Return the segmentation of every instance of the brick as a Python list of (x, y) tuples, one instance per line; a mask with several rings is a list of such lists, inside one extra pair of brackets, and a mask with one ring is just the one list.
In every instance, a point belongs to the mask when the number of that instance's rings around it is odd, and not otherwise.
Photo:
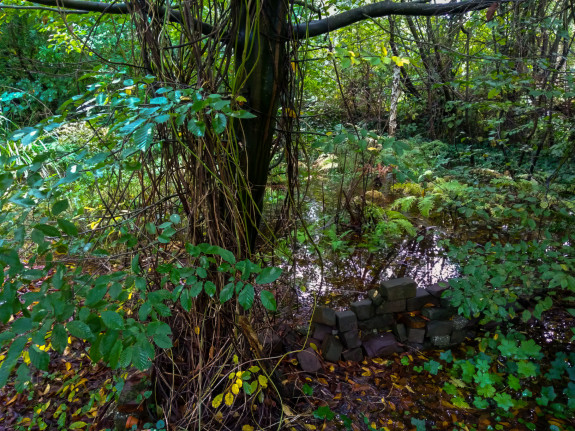
[(404, 312), (406, 309), (406, 302), (405, 298), (400, 300), (390, 301), (384, 301), (381, 305), (376, 308), (376, 314), (383, 314), (399, 312)]
[(443, 336), (450, 335), (452, 331), (453, 327), (453, 323), (450, 321), (431, 321), (427, 326), (427, 336), (431, 338), (435, 336)]
[(418, 329), (425, 328), (427, 324), (427, 320), (420, 316), (421, 315), (417, 315), (411, 316), (412, 315), (408, 315), (403, 317), (403, 323), (409, 328)]
[(392, 301), (411, 298), (416, 296), (416, 291), (417, 287), (416, 283), (413, 279), (409, 278), (399, 278), (382, 282), (380, 288), (380, 292), (385, 299)]
[(361, 362), (364, 358), (363, 351), (361, 347), (360, 347), (348, 350), (342, 352), (342, 359), (345, 361)]
[(333, 335), (328, 335), (324, 340), (322, 345), (322, 349), (323, 357), (328, 361), (332, 362), (336, 362), (340, 360), (343, 347), (340, 341)]
[(303, 371), (313, 373), (319, 371), (322, 367), (321, 363), (315, 351), (311, 348), (308, 348), (297, 353), (297, 358), (298, 362)]
[(387, 332), (387, 334), (371, 336), (366, 338), (363, 343), (364, 348), (368, 357), (382, 356), (389, 355), (395, 353), (402, 352), (403, 350), (399, 345), (393, 334)]
[(350, 305), (351, 309), (356, 315), (358, 320), (361, 321), (369, 319), (374, 316), (374, 310), (372, 300), (368, 299), (358, 301), (354, 302)]
[(318, 340), (323, 341), (327, 335), (331, 335), (334, 328), (331, 326), (321, 324), (317, 323), (313, 323), (313, 328), (312, 337)]
[(469, 325), (470, 321), (464, 317), (459, 315), (455, 315), (452, 319), (453, 325), (453, 329), (456, 330), (461, 330), (465, 328)]
[(436, 297), (432, 295), (423, 288), (417, 288), (416, 292), (416, 296), (407, 300), (406, 305), (406, 310), (408, 312), (421, 310), (426, 304), (430, 304), (439, 306), (440, 302)]
[(375, 289), (372, 289), (368, 291), (368, 297), (372, 302), (375, 307), (380, 306), (384, 299), (379, 290)]
[(449, 288), (449, 284), (445, 281), (442, 281), (431, 285), (426, 288), (426, 291), (432, 295), (437, 298), (441, 298), (443, 292)]
[(424, 342), (426, 331), (425, 329), (408, 328), (407, 331), (407, 338), (408, 342), (421, 344)]
[(450, 319), (453, 315), (453, 310), (449, 308), (437, 307), (427, 307), (422, 310), (422, 315), (427, 318), (431, 320), (446, 320)]
[(381, 330), (388, 329), (394, 322), (393, 314), (384, 314), (380, 315), (377, 315), (368, 320), (360, 321), (358, 322), (359, 329), (366, 331), (373, 330)]
[(435, 336), (431, 337), (431, 341), (434, 346), (437, 347), (442, 348), (447, 347), (450, 345), (451, 339), (450, 335), (441, 335), (439, 336)]
[(394, 334), (399, 341), (403, 343), (403, 342), (407, 341), (407, 331), (405, 325), (401, 323), (396, 323), (392, 325), (392, 329)]
[(463, 329), (457, 329), (459, 330), (454, 330), (451, 335), (451, 341), (450, 339), (451, 344), (462, 344), (465, 340), (467, 331)]
[(321, 324), (329, 326), (336, 326), (336, 316), (334, 310), (328, 307), (322, 306), (317, 306), (313, 314), (312, 322)]
[(346, 332), (358, 329), (358, 322), (356, 314), (350, 310), (346, 310), (344, 311), (340, 311), (336, 312), (336, 321), (337, 327), (340, 332)]
[(339, 334), (340, 339), (343, 345), (348, 349), (353, 349), (361, 346), (361, 341), (358, 330), (351, 330), (353, 331), (344, 332)]

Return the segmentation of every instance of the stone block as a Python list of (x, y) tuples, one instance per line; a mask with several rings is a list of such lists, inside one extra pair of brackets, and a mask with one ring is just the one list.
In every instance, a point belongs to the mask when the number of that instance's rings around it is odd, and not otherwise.
[(326, 336), (331, 335), (334, 328), (331, 326), (326, 325), (317, 323), (313, 323), (313, 328), (312, 337), (315, 339), (322, 341), (324, 340)]
[(412, 328), (408, 328), (407, 331), (407, 339), (409, 343), (416, 343), (421, 344), (424, 342), (426, 331), (423, 327), (423, 329)]
[(426, 291), (432, 295), (437, 298), (441, 298), (444, 291), (448, 289), (449, 285), (447, 281), (442, 281), (431, 285), (426, 288)]
[(369, 299), (359, 300), (350, 304), (351, 309), (356, 315), (359, 321), (370, 319), (374, 314), (373, 302)]
[(422, 315), (427, 318), (431, 320), (446, 320), (450, 319), (453, 315), (453, 310), (449, 308), (437, 307), (427, 307), (422, 310)]
[(365, 349), (367, 357), (383, 356), (392, 354), (402, 352), (403, 350), (391, 332), (386, 334), (370, 336), (366, 338), (363, 342), (363, 348)]
[(346, 332), (358, 329), (358, 322), (356, 314), (350, 310), (346, 310), (344, 311), (340, 311), (336, 312), (336, 323), (337, 327), (340, 332)]
[(361, 340), (359, 335), (359, 331), (355, 330), (353, 330), (346, 332), (339, 333), (339, 337), (344, 346), (348, 349), (353, 349), (361, 346)]
[(416, 296), (407, 300), (406, 305), (406, 310), (408, 312), (421, 310), (426, 304), (430, 304), (439, 306), (440, 301), (436, 297), (432, 295), (426, 290), (422, 288), (417, 288), (416, 292)]
[(361, 347), (360, 347), (348, 350), (342, 352), (342, 359), (345, 361), (361, 362), (364, 358), (363, 351)]
[(470, 321), (464, 317), (459, 315), (455, 315), (452, 319), (453, 325), (453, 329), (456, 330), (461, 330), (465, 328), (469, 325)]
[(403, 317), (403, 323), (409, 328), (418, 329), (425, 328), (427, 324), (427, 320), (425, 319), (419, 315), (408, 315)]
[(401, 323), (395, 323), (392, 325), (392, 329), (394, 334), (399, 341), (403, 343), (403, 342), (407, 341), (407, 331), (405, 325)]
[(450, 321), (430, 321), (427, 326), (427, 336), (431, 338), (438, 336), (443, 336), (450, 335), (452, 331), (453, 327), (453, 323)]
[(332, 362), (336, 362), (340, 360), (343, 347), (340, 341), (334, 335), (328, 335), (324, 340), (322, 345), (322, 349), (323, 357), (328, 361)]
[(431, 341), (434, 346), (440, 348), (444, 348), (449, 346), (451, 342), (451, 338), (450, 335), (437, 335), (439, 336), (435, 336), (431, 337)]
[(297, 359), (299, 364), (303, 371), (313, 373), (319, 371), (322, 367), (321, 363), (315, 351), (311, 347), (301, 351), (297, 353)]
[(452, 332), (451, 337), (451, 341), (450, 339), (451, 344), (462, 344), (465, 340), (467, 333), (467, 331), (463, 329), (457, 329)]
[(336, 316), (334, 310), (328, 307), (322, 306), (317, 306), (313, 314), (312, 322), (321, 324), (329, 326), (336, 326)]
[(440, 306), (446, 308), (452, 308), (451, 299), (448, 293), (440, 299)]
[(416, 291), (417, 287), (416, 283), (413, 279), (409, 278), (399, 278), (382, 282), (380, 289), (380, 293), (382, 294), (383, 298), (389, 301), (394, 301), (402, 299), (406, 299), (411, 298), (416, 296)]
[(404, 312), (406, 309), (406, 302), (405, 298), (400, 300), (390, 301), (384, 301), (381, 305), (376, 308), (376, 314), (385, 314), (399, 312)]
[(382, 330), (387, 329), (394, 323), (394, 319), (393, 314), (383, 314), (381, 315), (377, 315), (367, 320), (361, 321), (358, 322), (359, 329), (366, 331), (373, 330)]
[(368, 291), (368, 297), (372, 302), (375, 307), (380, 306), (384, 299), (379, 290), (375, 289), (372, 289)]

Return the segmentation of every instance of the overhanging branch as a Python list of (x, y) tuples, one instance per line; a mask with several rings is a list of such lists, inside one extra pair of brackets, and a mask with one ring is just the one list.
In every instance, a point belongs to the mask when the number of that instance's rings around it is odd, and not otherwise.
[[(114, 3), (96, 2), (84, 0), (26, 0), (32, 3), (59, 8), (63, 8), (89, 12), (93, 12), (105, 14), (114, 14), (119, 15), (130, 14), (132, 11), (132, 6), (127, 3)], [(163, 19), (167, 13), (170, 22), (183, 23), (182, 17), (180, 12), (175, 10), (168, 10), (164, 7), (152, 7), (156, 14)], [(211, 35), (214, 31), (214, 27), (207, 23), (196, 20), (194, 20), (194, 24), (200, 26), (202, 34), (207, 35)]]
[(375, 18), (392, 15), (415, 16), (426, 16), (455, 15), (485, 9), (495, 3), (503, 3), (523, 0), (470, 0), (453, 3), (443, 4), (430, 4), (418, 2), (404, 3), (396, 3), (389, 1), (385, 1), (356, 8), (324, 19), (311, 21), (294, 26), (293, 32), (295, 37), (299, 39), (318, 36), (350, 25), (357, 22), (370, 18)]
[(66, 14), (84, 14), (88, 13), (87, 11), (71, 10), (60, 9), (48, 7), (38, 6), (27, 6), (9, 5), (5, 5), (0, 3), (0, 9), (7, 9), (30, 10), (39, 10), (52, 12), (56, 12)]

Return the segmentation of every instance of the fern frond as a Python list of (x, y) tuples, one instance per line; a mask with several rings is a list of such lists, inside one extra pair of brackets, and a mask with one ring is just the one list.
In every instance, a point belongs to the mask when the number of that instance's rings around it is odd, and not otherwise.
[(395, 209), (400, 208), (402, 212), (408, 212), (411, 208), (418, 198), (415, 196), (405, 196), (407, 197), (400, 198), (394, 201), (394, 202), (391, 207), (391, 208)]
[(421, 199), (418, 203), (418, 208), (421, 214), (425, 217), (429, 217), (430, 215), (431, 210), (434, 208), (435, 204), (435, 200), (436, 196), (431, 194), (430, 194)]

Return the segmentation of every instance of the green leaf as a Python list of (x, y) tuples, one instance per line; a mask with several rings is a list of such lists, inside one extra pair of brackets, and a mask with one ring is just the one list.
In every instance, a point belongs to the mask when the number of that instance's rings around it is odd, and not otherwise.
[(278, 279), (282, 273), (282, 269), (277, 267), (269, 267), (263, 269), (261, 273), (256, 277), (256, 283), (261, 284), (265, 284), (270, 283)]
[(38, 224), (34, 226), (34, 228), (39, 230), (45, 234), (46, 235), (52, 237), (59, 237), (61, 236), (60, 232), (56, 227), (45, 224)]
[(51, 344), (54, 349), (59, 353), (63, 353), (67, 345), (68, 341), (68, 336), (66, 330), (62, 324), (56, 324), (52, 331)]
[(432, 360), (430, 360), (424, 364), (424, 369), (433, 375), (437, 375), (439, 370), (443, 368), (441, 364), (439, 362)]
[(125, 324), (123, 319), (121, 315), (114, 311), (108, 310), (101, 313), (101, 317), (106, 327), (110, 329), (117, 330), (121, 330), (125, 329)]
[(68, 201), (69, 200), (66, 199), (55, 202), (52, 208), (52, 214), (55, 216), (61, 213), (67, 209), (68, 209), (69, 205)]
[(155, 97), (150, 100), (150, 104), (155, 105), (164, 105), (168, 103), (168, 99), (165, 97)]
[(533, 358), (538, 359), (542, 357), (541, 348), (533, 339), (528, 339), (530, 340), (522, 341), (518, 351), (517, 357), (520, 359), (524, 359)]
[(507, 411), (514, 405), (514, 402), (512, 398), (509, 394), (500, 392), (496, 394), (493, 398), (499, 408), (503, 408), (506, 412)]
[(113, 370), (117, 369), (120, 362), (120, 357), (122, 354), (123, 348), (122, 341), (118, 339), (117, 339), (108, 356), (108, 363)]
[(15, 366), (28, 340), (27, 336), (21, 336), (16, 338), (10, 347), (0, 367), (0, 388), (4, 387), (9, 377), (12, 370)]
[(225, 129), (227, 124), (227, 120), (225, 116), (221, 113), (217, 113), (214, 118), (212, 123), (213, 125), (214, 130), (216, 134), (221, 134)]
[(190, 311), (192, 307), (192, 299), (190, 295), (190, 290), (188, 289), (184, 289), (183, 291), (182, 289), (182, 294), (180, 296), (180, 305), (181, 303), (183, 309), (187, 311)]
[(65, 219), (61, 218), (57, 220), (58, 225), (63, 232), (68, 235), (74, 237), (78, 236), (78, 230), (74, 223), (71, 222)]
[(262, 290), (260, 293), (260, 298), (263, 306), (267, 309), (271, 311), (276, 311), (277, 309), (277, 304), (274, 296), (273, 293), (266, 290)]
[(245, 310), (249, 310), (253, 305), (255, 293), (254, 288), (251, 284), (246, 284), (244, 288), (241, 291), (238, 296), (238, 302)]
[(140, 272), (139, 259), (139, 253), (138, 253), (132, 258), (131, 263), (131, 268), (132, 270), (135, 274), (139, 274)]
[(123, 350), (120, 355), (118, 365), (121, 368), (127, 368), (130, 364), (132, 360), (133, 350), (133, 346), (129, 346), (124, 349)]
[(96, 306), (95, 305), (102, 300), (107, 292), (107, 285), (103, 284), (103, 285), (96, 286), (89, 291), (86, 298), (84, 305), (88, 307)]
[(31, 363), (38, 369), (46, 371), (48, 368), (50, 360), (50, 356), (46, 352), (39, 349), (36, 345), (32, 345), (29, 351), (29, 355)]
[(168, 335), (164, 334), (156, 334), (152, 336), (154, 343), (159, 347), (164, 349), (168, 349), (172, 347), (173, 346), (171, 338)]
[(174, 224), (179, 224), (181, 221), (181, 217), (177, 214), (174, 214), (170, 215), (170, 221)]
[(230, 300), (233, 296), (235, 287), (233, 282), (230, 282), (224, 286), (220, 292), (220, 303), (222, 304)]
[(148, 369), (151, 365), (152, 361), (154, 357), (154, 349), (152, 345), (146, 340), (139, 340), (133, 347), (132, 358), (132, 362), (136, 368), (142, 371)]
[(204, 285), (204, 290), (208, 296), (213, 297), (216, 292), (216, 286), (213, 282), (209, 281), (206, 281)]
[(88, 325), (82, 321), (76, 320), (72, 321), (67, 323), (67, 328), (71, 335), (77, 338), (86, 340), (94, 337)]
[(537, 368), (536, 364), (530, 361), (520, 361), (518, 364), (518, 373), (520, 378), (536, 377), (537, 373)]

